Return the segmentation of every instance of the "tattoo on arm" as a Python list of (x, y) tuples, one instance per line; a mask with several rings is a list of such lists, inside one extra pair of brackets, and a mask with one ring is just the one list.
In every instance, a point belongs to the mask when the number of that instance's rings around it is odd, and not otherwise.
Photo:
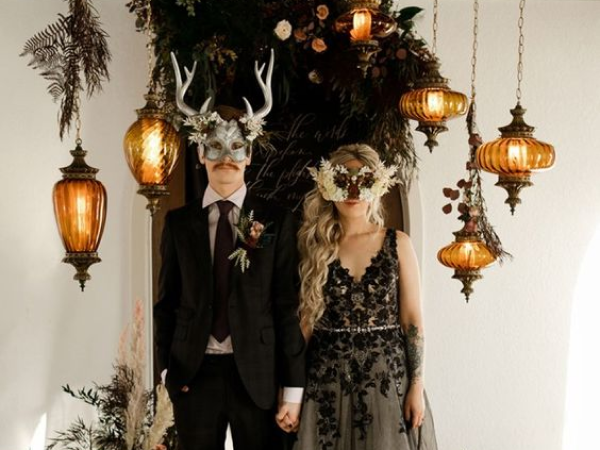
[(405, 337), (409, 372), (411, 383), (412, 384), (422, 379), (423, 358), (424, 346), (424, 340), (423, 336), (419, 334), (419, 329), (414, 324), (410, 324), (406, 332)]

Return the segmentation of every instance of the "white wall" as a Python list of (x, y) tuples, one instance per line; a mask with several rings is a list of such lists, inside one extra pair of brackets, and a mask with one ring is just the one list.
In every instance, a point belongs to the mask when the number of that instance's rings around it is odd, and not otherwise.
[[(528, 1), (525, 26), (526, 41), (523, 98), (527, 121), (536, 127), (536, 137), (556, 145), (557, 168), (533, 178), (535, 186), (522, 191), (523, 203), (512, 218), (503, 202), (506, 193), (493, 185), (495, 178), (487, 175), (485, 188), (490, 218), (515, 261), (486, 270), (467, 306), (460, 293), (460, 285), (436, 259), (437, 250), (451, 241), (460, 222), (440, 211), (445, 201), (440, 190), (462, 178), (468, 149), (463, 119), (449, 123), (450, 131), (439, 137), (440, 146), (430, 155), (419, 132), (414, 135), (421, 152), (420, 192), (423, 224), (422, 264), (428, 342), (427, 383), (436, 421), (440, 449), (497, 450), (560, 450), (562, 442), (571, 307), (583, 257), (600, 223), (600, 184), (597, 180), (600, 152), (595, 133), (599, 128), (600, 90), (596, 87), (600, 66), (596, 51), (600, 38), (600, 2), (544, 1)], [(55, 120), (57, 108), (46, 93), (44, 81), (18, 55), (25, 40), (46, 26), (65, 5), (61, 0), (2, 0), (0, 7), (0, 104), (3, 165), (0, 170), (2, 224), (0, 272), (3, 313), (0, 318), (0, 450), (27, 450), (41, 414), (49, 412), (48, 433), (71, 421), (79, 408), (60, 393), (60, 384), (82, 385), (108, 379), (121, 326), (128, 319), (133, 297), (143, 295), (145, 211), (122, 157), (121, 139), (142, 101), (146, 70), (143, 38), (133, 31), (133, 20), (121, 2), (96, 1), (113, 50), (112, 79), (102, 95), (84, 104), (84, 147), (90, 150), (87, 162), (101, 169), (99, 177), (107, 187), (109, 198), (107, 225), (99, 253), (104, 262), (91, 267), (92, 278), (82, 296), (72, 278), (73, 268), (60, 262), (63, 251), (55, 227), (51, 202), (51, 187), (59, 178), (58, 167), (69, 164), (72, 140), (58, 141)], [(497, 137), (497, 127), (510, 123), (509, 109), (515, 104), (518, 1), (481, 1), (478, 83), (479, 126), (486, 141)], [(471, 1), (441, 1), (438, 52), (453, 88), (468, 93), (470, 75)], [(425, 7), (428, 14), (418, 25), (422, 35), (430, 39), (431, 1), (415, 0), (407, 3)]]
[[(92, 277), (82, 294), (73, 278), (74, 268), (61, 262), (64, 252), (55, 225), (51, 199), (52, 187), (60, 178), (59, 168), (71, 163), (69, 152), (74, 146), (73, 135), (60, 143), (56, 121), (58, 107), (46, 92), (46, 82), (27, 65), (28, 59), (18, 57), (26, 40), (55, 20), (58, 12), (66, 13), (67, 4), (61, 0), (1, 0), (0, 5), (0, 129), (2, 162), (0, 168), (0, 210), (2, 214), (0, 240), (0, 296), (2, 303), (0, 325), (0, 450), (28, 450), (37, 424), (43, 414), (48, 413), (48, 431), (61, 428), (76, 417), (81, 405), (61, 393), (60, 386), (67, 383), (73, 386), (91, 385), (91, 381), (106, 382), (111, 373), (120, 331), (129, 317), (133, 298), (144, 296), (145, 282), (139, 282), (139, 265), (144, 266), (143, 254), (132, 254), (132, 215), (144, 215), (143, 203), (135, 193), (135, 184), (124, 161), (121, 143), (125, 131), (135, 118), (134, 109), (142, 106), (146, 70), (143, 38), (134, 31), (133, 20), (123, 2), (95, 1), (105, 28), (111, 37), (109, 43), (114, 58), (110, 65), (111, 83), (106, 85), (104, 93), (90, 101), (83, 101), (83, 147), (88, 150), (87, 163), (100, 169), (98, 176), (108, 191), (108, 211), (104, 235), (99, 251), (102, 262), (89, 268)], [(137, 233), (143, 236), (147, 229), (141, 228)]]
[[(484, 271), (484, 279), (475, 283), (475, 291), (469, 304), (465, 304), (458, 281), (451, 279), (452, 271), (437, 263), (436, 252), (453, 239), (451, 232), (460, 228), (454, 214), (445, 217), (440, 208), (447, 202), (440, 191), (465, 175), (464, 164), (468, 154), (466, 127), (463, 118), (449, 123), (450, 132), (440, 135), (440, 145), (431, 155), (422, 147), (420, 182), (424, 230), (423, 273), (427, 328), (427, 383), (434, 409), (440, 449), (533, 450), (560, 450), (562, 443), (571, 308), (583, 258), (600, 223), (600, 186), (596, 169), (600, 163), (600, 145), (594, 135), (599, 128), (600, 90), (596, 87), (600, 68), (597, 49), (600, 42), (600, 2), (528, 1), (525, 12), (525, 49), (522, 105), (527, 108), (526, 121), (536, 127), (535, 136), (556, 146), (557, 164), (552, 171), (533, 176), (534, 187), (524, 189), (514, 217), (510, 216), (503, 189), (493, 186), (497, 178), (488, 173), (484, 187), (491, 220), (507, 249), (515, 256), (513, 262)], [(485, 141), (498, 137), (497, 127), (510, 123), (509, 109), (515, 106), (518, 1), (480, 1), (480, 38), (478, 58), (478, 123)], [(443, 63), (443, 74), (451, 79), (452, 88), (469, 93), (472, 20), (472, 1), (440, 2), (438, 53)], [(431, 36), (430, 15), (420, 23), (419, 29), (428, 40)], [(596, 442), (581, 446), (564, 450), (598, 449)], [(431, 1), (410, 2), (431, 11)], [(417, 143), (423, 143), (423, 134), (415, 133)], [(597, 290), (587, 295), (600, 300)]]

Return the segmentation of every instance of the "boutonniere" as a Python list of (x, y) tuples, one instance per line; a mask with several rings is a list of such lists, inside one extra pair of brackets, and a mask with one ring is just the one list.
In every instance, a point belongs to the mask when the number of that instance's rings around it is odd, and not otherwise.
[(269, 244), (274, 235), (265, 233), (270, 224), (264, 224), (258, 221), (254, 220), (254, 210), (247, 215), (242, 214), (236, 226), (236, 232), (240, 245), (228, 258), (235, 261), (235, 266), (239, 266), (242, 272), (249, 268), (250, 262), (248, 251), (255, 249), (262, 248)]

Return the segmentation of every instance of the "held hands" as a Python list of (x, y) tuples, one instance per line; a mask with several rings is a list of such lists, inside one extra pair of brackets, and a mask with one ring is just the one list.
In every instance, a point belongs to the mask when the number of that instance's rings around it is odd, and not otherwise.
[(412, 428), (420, 427), (423, 423), (425, 415), (425, 405), (422, 382), (420, 381), (413, 382), (408, 390), (404, 405), (404, 417), (406, 421), (411, 423)]
[(283, 400), (283, 390), (280, 388), (279, 394), (278, 411), (275, 418), (277, 424), (285, 433), (295, 432), (299, 430), (300, 419), (301, 403), (287, 402)]

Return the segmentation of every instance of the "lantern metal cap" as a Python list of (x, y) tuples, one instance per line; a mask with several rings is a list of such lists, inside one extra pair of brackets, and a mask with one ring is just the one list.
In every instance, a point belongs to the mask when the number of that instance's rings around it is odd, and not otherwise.
[(425, 63), (425, 69), (422, 77), (421, 77), (415, 82), (414, 87), (415, 89), (432, 88), (436, 88), (450, 90), (448, 84), (449, 80), (441, 76), (440, 71), (440, 64), (436, 57)]
[(146, 101), (146, 105), (140, 109), (135, 110), (139, 119), (146, 118), (155, 118), (165, 120), (167, 120), (167, 116), (164, 112), (163, 101), (160, 95), (156, 93), (153, 87), (143, 96)]
[(68, 252), (61, 262), (71, 264), (76, 269), (76, 273), (72, 278), (79, 282), (82, 293), (85, 287), (85, 282), (91, 279), (91, 276), (88, 272), (88, 268), (93, 264), (101, 262), (97, 252)]
[(375, 11), (379, 10), (381, 4), (381, 0), (342, 0), (340, 3), (340, 9), (343, 13), (352, 12), (359, 9), (367, 9), (371, 11)]
[(505, 138), (514, 137), (532, 137), (535, 128), (529, 125), (525, 122), (523, 117), (526, 110), (522, 107), (519, 101), (514, 108), (509, 111), (513, 117), (512, 122), (508, 125), (497, 128), (501, 133), (501, 137)]
[(519, 196), (521, 189), (532, 186), (534, 184), (530, 180), (531, 174), (523, 174), (513, 175), (499, 174), (499, 181), (495, 185), (504, 188), (508, 194), (508, 196), (504, 203), (510, 206), (511, 215), (514, 215), (515, 211), (517, 205), (522, 203), (522, 202)]
[(81, 145), (82, 143), (79, 138), (76, 142), (76, 147), (69, 153), (73, 156), (73, 160), (70, 165), (59, 169), (63, 175), (63, 179), (96, 179), (96, 173), (100, 170), (90, 166), (86, 163), (85, 158), (87, 151), (83, 149)]
[(137, 193), (144, 196), (148, 201), (146, 207), (150, 212), (152, 218), (156, 212), (160, 210), (160, 200), (164, 197), (171, 195), (166, 185), (140, 185)]

